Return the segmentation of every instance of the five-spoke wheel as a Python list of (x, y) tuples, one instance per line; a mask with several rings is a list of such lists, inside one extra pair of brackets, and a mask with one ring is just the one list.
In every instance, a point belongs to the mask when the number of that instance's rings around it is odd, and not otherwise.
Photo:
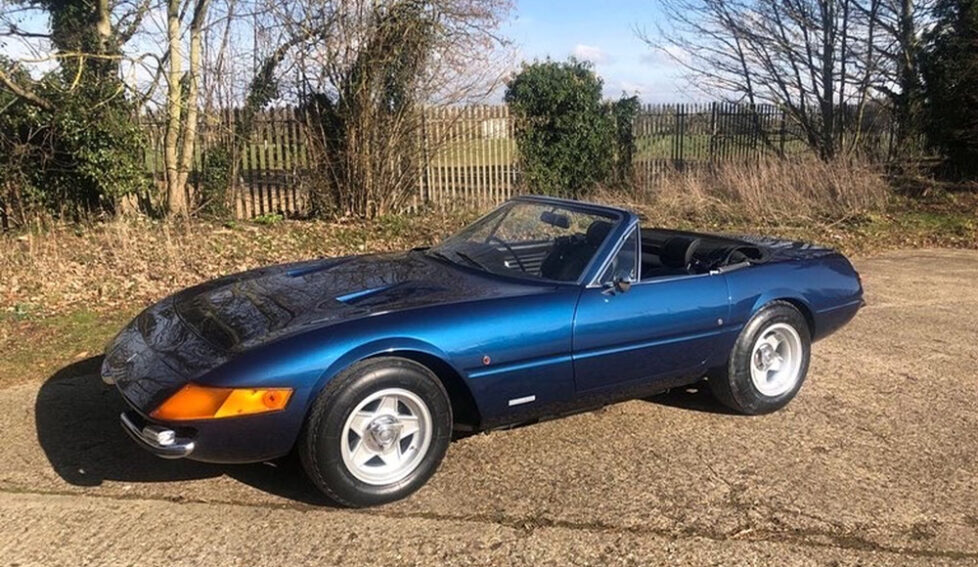
[(452, 411), (448, 395), (441, 381), (426, 367), (412, 360), (394, 356), (362, 360), (332, 379), (316, 399), (298, 445), (299, 454), (310, 479), (334, 501), (352, 507), (378, 505), (405, 497), (422, 486), (436, 470), (449, 444), (452, 430)]
[(751, 358), (751, 377), (755, 388), (762, 394), (769, 397), (777, 397), (793, 389), (799, 378), (802, 358), (802, 349), (801, 338), (797, 330), (785, 323), (775, 323), (765, 329), (756, 340)]
[(775, 301), (760, 309), (742, 330), (732, 351), (726, 368), (713, 372), (709, 377), (709, 384), (715, 396), (728, 407), (743, 413), (756, 414), (774, 411), (786, 405), (795, 395), (800, 388), (806, 376), (809, 362), (811, 338), (809, 326), (803, 315), (790, 303)]
[(340, 447), (344, 463), (352, 475), (367, 484), (382, 485), (400, 481), (414, 470), (427, 452), (432, 436), (432, 418), (427, 405), (418, 395), (401, 388), (389, 388), (372, 393), (359, 403), (346, 421)]

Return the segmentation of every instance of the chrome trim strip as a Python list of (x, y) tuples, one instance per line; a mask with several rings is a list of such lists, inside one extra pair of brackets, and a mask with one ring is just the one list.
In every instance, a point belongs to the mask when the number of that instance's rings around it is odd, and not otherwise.
[(844, 303), (819, 310), (814, 310), (815, 313), (820, 315), (823, 314), (842, 309), (850, 308), (856, 305), (862, 307), (866, 305), (866, 301), (862, 298), (852, 300)]
[(616, 354), (655, 346), (671, 344), (682, 341), (693, 340), (734, 332), (739, 332), (743, 325), (726, 325), (704, 332), (674, 336), (664, 339), (660, 338), (648, 341), (640, 341), (608, 347), (597, 348), (579, 351), (574, 353), (574, 361), (611, 354)]
[(162, 445), (158, 443), (156, 439), (148, 436), (136, 425), (125, 412), (120, 415), (120, 420), (124, 430), (132, 439), (149, 451), (163, 458), (172, 459), (184, 458), (190, 455), (195, 449), (195, 444), (193, 440), (186, 438), (176, 437), (173, 443), (168, 445)]
[(533, 395), (512, 399), (508, 401), (508, 406), (511, 407), (536, 401), (536, 397), (537, 396)]
[[(612, 261), (629, 236), (631, 236), (632, 230), (639, 230), (639, 224), (638, 220), (633, 220), (625, 229), (623, 234), (613, 246), (610, 253), (605, 257), (590, 283), (585, 286), (587, 288), (601, 288), (600, 282), (598, 281)], [(641, 259), (641, 239), (639, 235), (638, 241), (637, 260), (640, 267)], [(640, 281), (640, 273), (639, 278), (636, 283)]]
[(487, 367), (481, 365), (478, 370), (473, 370), (468, 372), (468, 377), (473, 379), (482, 378), (496, 374), (529, 369), (550, 365), (564, 363), (570, 363), (572, 359), (572, 355), (568, 353), (561, 354), (536, 358)]

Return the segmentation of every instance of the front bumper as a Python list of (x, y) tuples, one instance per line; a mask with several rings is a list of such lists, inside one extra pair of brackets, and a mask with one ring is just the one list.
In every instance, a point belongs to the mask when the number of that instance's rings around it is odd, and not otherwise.
[(300, 431), (304, 415), (303, 407), (299, 404), (290, 404), (286, 411), (231, 418), (174, 423), (162, 422), (150, 419), (134, 408), (126, 411), (120, 417), (121, 427), (142, 448), (158, 456), (169, 459), (187, 458), (196, 461), (223, 464), (242, 464), (268, 461), (286, 455), (291, 451)]
[(170, 459), (177, 459), (190, 456), (195, 448), (195, 442), (192, 438), (174, 430), (161, 426), (144, 423), (140, 417), (132, 412), (123, 412), (120, 417), (121, 424), (125, 432), (143, 448), (160, 457)]

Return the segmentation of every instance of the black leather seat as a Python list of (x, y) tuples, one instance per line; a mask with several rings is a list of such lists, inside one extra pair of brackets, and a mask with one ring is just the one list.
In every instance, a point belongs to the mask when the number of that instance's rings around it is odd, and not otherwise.
[(671, 273), (687, 273), (692, 262), (695, 253), (702, 243), (702, 239), (696, 237), (676, 236), (669, 239), (663, 244), (660, 259), (663, 265), (669, 269)]
[(571, 237), (566, 237), (556, 240), (554, 247), (541, 264), (541, 275), (546, 278), (559, 281), (576, 281), (588, 264), (613, 227), (612, 223), (597, 219), (590, 224), (583, 239)]

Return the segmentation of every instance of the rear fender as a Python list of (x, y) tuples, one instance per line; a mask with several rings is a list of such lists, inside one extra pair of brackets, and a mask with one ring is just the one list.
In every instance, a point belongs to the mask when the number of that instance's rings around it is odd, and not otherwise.
[(767, 305), (775, 301), (785, 301), (794, 305), (805, 317), (809, 324), (809, 331), (814, 333), (813, 322), (813, 317), (814, 309), (810, 302), (801, 294), (797, 290), (793, 290), (785, 288), (776, 288), (765, 292), (758, 296), (751, 309), (747, 319), (748, 321), (763, 308)]

